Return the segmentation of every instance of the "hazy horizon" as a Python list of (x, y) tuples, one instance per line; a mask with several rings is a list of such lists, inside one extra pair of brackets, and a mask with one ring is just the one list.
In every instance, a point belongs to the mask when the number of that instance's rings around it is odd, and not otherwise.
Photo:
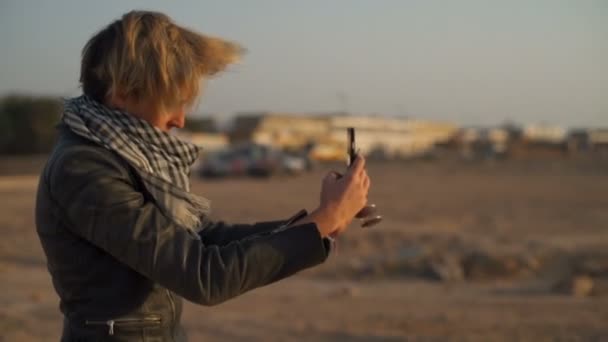
[(0, 63), (0, 94), (20, 92), (44, 95), (70, 96), (79, 94), (78, 81), (80, 49), (93, 33), (131, 9), (150, 9), (166, 13), (179, 24), (241, 43), (248, 51), (243, 62), (207, 84), (197, 112), (229, 115), (244, 111), (324, 112), (345, 110), (358, 114), (406, 115), (412, 118), (446, 120), (465, 125), (497, 124), (509, 120), (520, 123), (545, 123), (569, 126), (608, 126), (608, 1), (462, 1), (449, 3), (437, 1), (269, 1), (243, 2), (179, 1), (83, 2), (63, 0), (36, 4), (30, 1), (6, 1), (0, 4), (0, 39), (4, 44)]

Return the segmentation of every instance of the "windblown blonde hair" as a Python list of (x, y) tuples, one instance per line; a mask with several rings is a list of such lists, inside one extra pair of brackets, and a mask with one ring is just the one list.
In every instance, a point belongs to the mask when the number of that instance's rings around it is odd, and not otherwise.
[(82, 52), (80, 82), (85, 94), (102, 103), (112, 96), (119, 95), (134, 101), (150, 101), (162, 108), (169, 108), (179, 105), (191, 105), (198, 95), (200, 82), (204, 76), (212, 76), (223, 70), (230, 64), (237, 61), (244, 51), (239, 45), (217, 38), (207, 36), (177, 25), (166, 14), (146, 11), (131, 11), (98, 32), (85, 45)]

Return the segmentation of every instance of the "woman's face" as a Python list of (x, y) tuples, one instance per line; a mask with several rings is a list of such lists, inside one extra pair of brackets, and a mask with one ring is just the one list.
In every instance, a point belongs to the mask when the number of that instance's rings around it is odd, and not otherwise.
[(136, 102), (114, 97), (109, 102), (110, 107), (122, 110), (134, 116), (144, 120), (163, 131), (168, 132), (173, 128), (183, 128), (185, 124), (185, 120), (187, 105), (181, 105), (176, 108), (173, 108), (169, 110), (159, 108), (150, 102), (144, 101)]
[(168, 133), (173, 128), (183, 128), (185, 124), (186, 106), (182, 105), (177, 108), (173, 108), (169, 110), (160, 110), (151, 106), (147, 108), (145, 106), (138, 111), (131, 112), (127, 111), (133, 115), (138, 117), (147, 121), (152, 125)]

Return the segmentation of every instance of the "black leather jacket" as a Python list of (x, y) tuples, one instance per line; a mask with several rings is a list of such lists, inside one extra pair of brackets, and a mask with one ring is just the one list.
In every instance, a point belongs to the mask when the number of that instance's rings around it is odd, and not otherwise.
[(115, 153), (81, 138), (64, 127), (60, 127), (59, 140), (41, 176), (37, 195), (36, 218), (37, 231), (46, 255), (55, 290), (60, 298), (60, 309), (64, 315), (63, 341), (185, 341), (186, 337), (180, 325), (182, 298), (203, 305), (216, 305), (252, 289), (269, 284), (326, 260), (330, 247), (329, 239), (322, 239), (315, 223), (291, 225), (299, 216), (289, 220), (242, 225), (230, 225), (223, 222), (206, 222), (202, 231), (195, 232), (176, 225), (160, 211), (150, 199), (133, 169)]

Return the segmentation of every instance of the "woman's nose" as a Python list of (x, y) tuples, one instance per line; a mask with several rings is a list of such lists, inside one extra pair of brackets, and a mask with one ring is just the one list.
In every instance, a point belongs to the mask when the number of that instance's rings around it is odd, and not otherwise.
[(171, 119), (168, 124), (169, 128), (183, 128), (185, 124), (185, 116), (183, 115), (178, 115), (178, 116)]

